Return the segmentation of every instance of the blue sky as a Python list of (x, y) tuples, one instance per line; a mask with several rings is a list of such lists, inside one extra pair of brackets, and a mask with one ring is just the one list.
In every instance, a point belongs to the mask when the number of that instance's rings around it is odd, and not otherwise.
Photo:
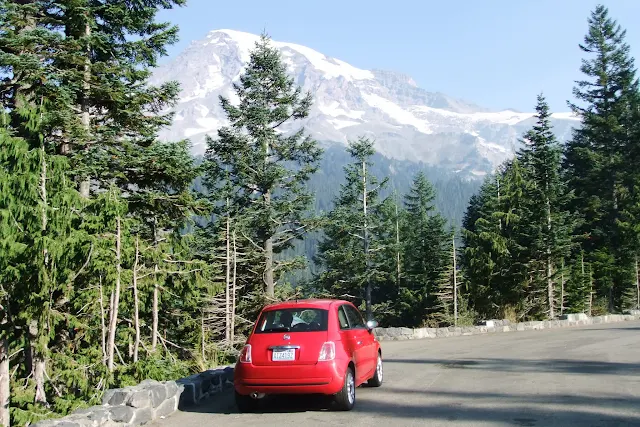
[(301, 44), (364, 69), (376, 68), (396, 71), (411, 75), (420, 87), (458, 97), (494, 109), (513, 108), (523, 111), (532, 111), (537, 93), (544, 92), (553, 111), (568, 111), (567, 100), (572, 99), (573, 81), (582, 78), (579, 68), (583, 55), (578, 46), (587, 31), (587, 18), (597, 3), (601, 3), (608, 7), (611, 15), (627, 32), (627, 41), (636, 60), (636, 67), (640, 67), (640, 27), (637, 20), (640, 15), (640, 0), (377, 0), (269, 0), (220, 1), (214, 0), (187, 0), (186, 7), (162, 12), (159, 18), (179, 24), (181, 41), (170, 49), (170, 55), (175, 55), (193, 40), (203, 38), (211, 30), (223, 28), (258, 33), (265, 29), (274, 40)]

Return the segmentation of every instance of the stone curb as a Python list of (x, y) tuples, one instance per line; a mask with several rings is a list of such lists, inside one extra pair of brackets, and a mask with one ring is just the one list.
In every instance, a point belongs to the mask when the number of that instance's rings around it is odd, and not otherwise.
[(180, 409), (196, 405), (202, 400), (221, 392), (233, 386), (233, 365), (209, 370), (174, 381), (165, 381), (145, 380), (135, 386), (107, 390), (103, 395), (102, 404), (87, 408), (80, 409), (69, 415), (61, 418), (43, 420), (31, 425), (35, 427), (126, 427), (143, 425), (157, 419), (165, 418)]
[(640, 320), (640, 310), (631, 310), (630, 314), (589, 317), (582, 313), (564, 315), (560, 320), (533, 321), (517, 323), (512, 323), (507, 320), (486, 320), (483, 325), (466, 327), (422, 328), (409, 328), (401, 327), (379, 328), (374, 329), (374, 334), (379, 341), (390, 341), (423, 339), (478, 335), (492, 333), (550, 329), (555, 329), (596, 324)]

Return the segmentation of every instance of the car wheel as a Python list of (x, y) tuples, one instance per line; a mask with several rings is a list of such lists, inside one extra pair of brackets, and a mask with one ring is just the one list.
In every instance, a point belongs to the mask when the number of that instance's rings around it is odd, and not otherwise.
[(250, 413), (255, 412), (258, 408), (259, 403), (258, 400), (252, 398), (248, 395), (239, 394), (236, 390), (235, 395), (235, 400), (237, 408), (240, 413)]
[(355, 393), (356, 387), (354, 370), (349, 366), (346, 372), (342, 389), (337, 394), (335, 397), (335, 402), (337, 406), (338, 410), (347, 411), (351, 410), (355, 404)]
[(374, 376), (368, 381), (368, 385), (372, 387), (379, 387), (382, 385), (383, 379), (383, 363), (382, 358), (380, 354), (378, 354), (377, 362)]

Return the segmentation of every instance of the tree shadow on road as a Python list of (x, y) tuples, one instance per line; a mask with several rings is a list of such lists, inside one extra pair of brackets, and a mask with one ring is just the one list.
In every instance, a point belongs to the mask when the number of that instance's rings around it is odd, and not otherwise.
[[(474, 401), (467, 401), (463, 404), (463, 399), (469, 399), (456, 393), (452, 393), (446, 397), (450, 398), (450, 403), (430, 403), (424, 401), (413, 403), (398, 403), (382, 401), (377, 399), (360, 399), (355, 412), (369, 415), (374, 414), (387, 418), (398, 420), (400, 424), (412, 420), (436, 422), (454, 421), (472, 423), (493, 423), (497, 425), (507, 425), (532, 427), (555, 426), (631, 427), (640, 425), (640, 413), (629, 415), (618, 415), (608, 411), (606, 407), (599, 406), (589, 409), (579, 408), (569, 405), (561, 409), (537, 406), (527, 402), (506, 406), (504, 399), (499, 405), (473, 406)], [(510, 396), (506, 395), (499, 398), (506, 399), (508, 403)], [(636, 409), (640, 403), (636, 398), (634, 405)]]
[[(263, 414), (273, 414), (322, 413), (322, 423), (348, 423), (347, 419), (362, 420), (362, 416), (371, 416), (401, 425), (410, 421), (441, 423), (453, 422), (486, 423), (524, 427), (563, 426), (624, 427), (640, 426), (640, 397), (622, 397), (618, 395), (605, 395), (594, 397), (574, 395), (551, 394), (539, 395), (436, 390), (420, 390), (384, 386), (378, 389), (359, 389), (355, 409), (349, 413), (332, 411), (327, 398), (312, 396), (281, 396), (265, 400), (263, 407), (255, 414), (239, 414), (233, 404), (233, 393), (227, 393), (230, 404), (224, 409), (220, 409), (220, 395), (217, 401), (184, 410), (186, 412), (221, 414), (212, 420), (223, 422), (225, 415), (233, 415), (234, 420), (250, 424), (264, 423)], [(393, 401), (384, 396), (393, 395)]]
[(529, 360), (525, 359), (499, 358), (442, 359), (423, 358), (417, 359), (387, 358), (385, 364), (414, 364), (437, 365), (446, 369), (463, 369), (486, 370), (498, 372), (525, 372), (558, 373), (588, 375), (640, 375), (640, 363), (609, 362), (582, 360), (558, 359)]
[(467, 400), (471, 402), (476, 402), (481, 400), (520, 405), (553, 405), (574, 408), (583, 407), (607, 409), (622, 409), (636, 411), (640, 417), (640, 397), (605, 394), (599, 394), (595, 396), (574, 395), (554, 393), (545, 394), (480, 392), (452, 391), (437, 389), (422, 390), (406, 389), (394, 387), (386, 387), (383, 392), (396, 395), (419, 396), (431, 399), (444, 398), (454, 401)]

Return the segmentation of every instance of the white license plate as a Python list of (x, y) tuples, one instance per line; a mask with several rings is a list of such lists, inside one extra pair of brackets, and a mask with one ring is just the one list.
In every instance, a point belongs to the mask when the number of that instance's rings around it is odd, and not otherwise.
[(295, 360), (295, 349), (288, 349), (284, 350), (274, 350), (272, 356), (272, 360), (275, 361), (291, 361)]

